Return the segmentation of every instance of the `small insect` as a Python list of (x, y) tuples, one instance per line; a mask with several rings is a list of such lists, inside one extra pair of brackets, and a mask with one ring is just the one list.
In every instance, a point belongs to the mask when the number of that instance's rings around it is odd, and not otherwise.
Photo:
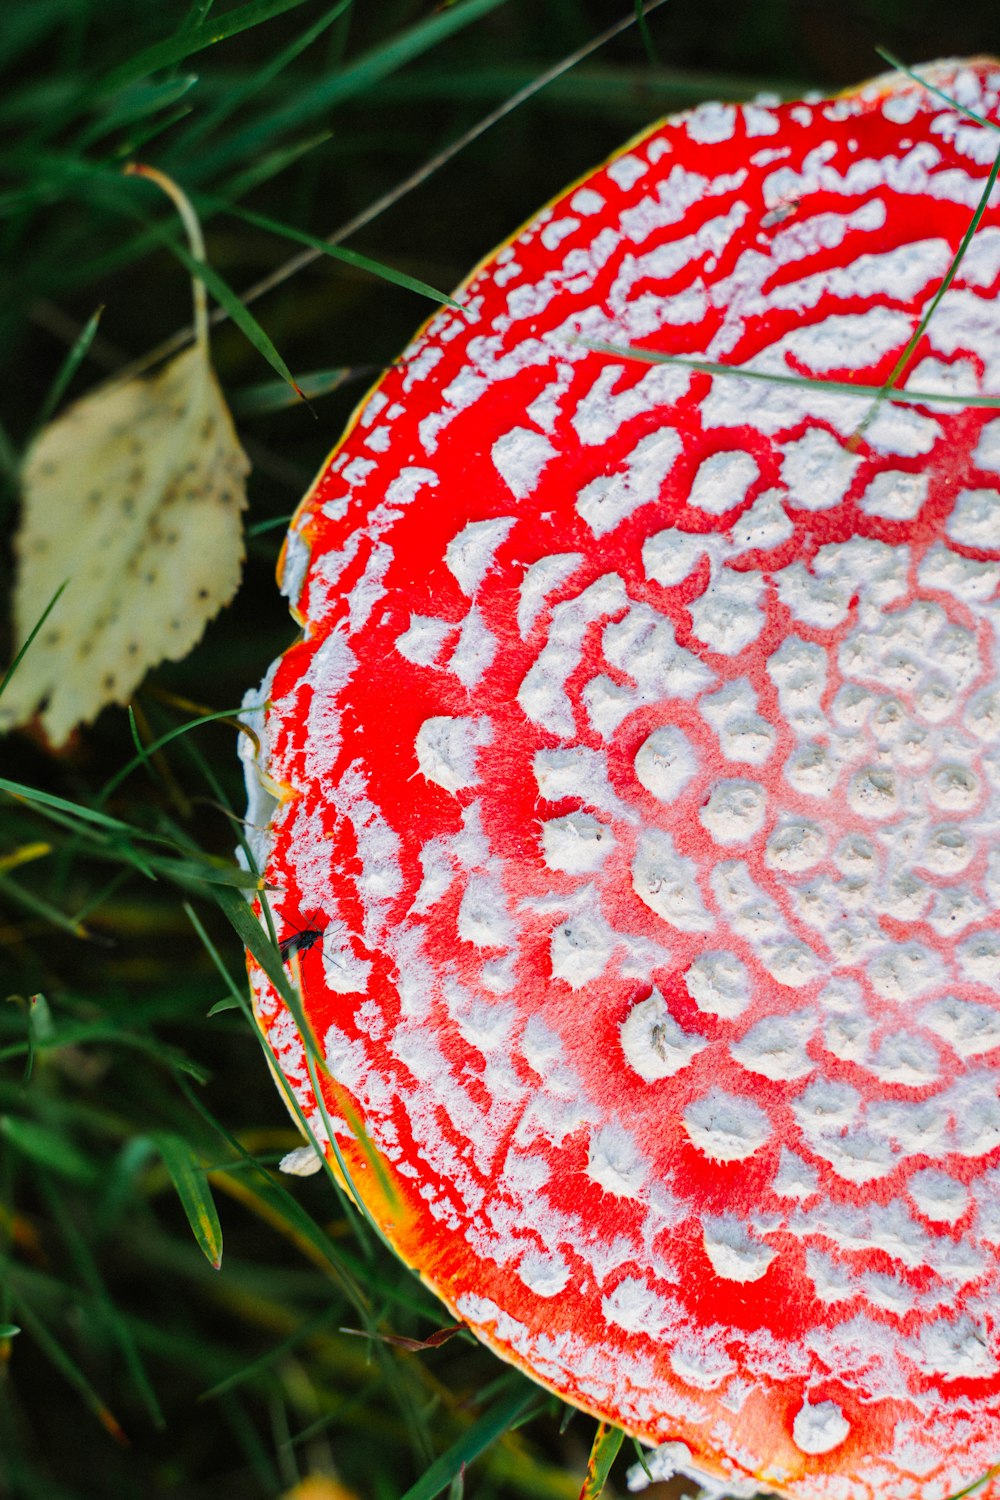
[(288, 962), (294, 955), (306, 952), (323, 937), (323, 930), (312, 926), (301, 929), (296, 929), (278, 941), (278, 950), (283, 962)]

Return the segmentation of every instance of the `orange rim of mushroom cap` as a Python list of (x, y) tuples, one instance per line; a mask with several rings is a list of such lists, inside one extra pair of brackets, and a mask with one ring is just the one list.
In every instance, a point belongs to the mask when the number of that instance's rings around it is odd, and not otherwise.
[[(251, 835), (282, 934), (322, 931), (295, 959), (306, 1016), (331, 1073), (318, 1108), (297, 1027), (265, 974), (250, 962), (257, 1018), (318, 1140), (330, 1118), (357, 1191), (405, 1260), (484, 1341), (561, 1396), (657, 1445), (656, 1468), (713, 1477), (738, 1494), (943, 1500), (1000, 1460), (1000, 856), (994, 848), (1000, 817), (1000, 411), (954, 399), (1000, 393), (1000, 214), (993, 203), (905, 372), (904, 386), (943, 399), (907, 405), (822, 388), (822, 381), (877, 387), (888, 378), (949, 267), (982, 193), (999, 137), (909, 80), (884, 80), (826, 102), (703, 106), (654, 128), (550, 205), (479, 267), (368, 396), (296, 514), (283, 557), (283, 586), (305, 633), (265, 677), (259, 756), (247, 759)], [(937, 64), (932, 80), (964, 108), (995, 120), (1000, 64)], [(593, 347), (607, 344), (809, 378), (793, 385), (644, 362)]]

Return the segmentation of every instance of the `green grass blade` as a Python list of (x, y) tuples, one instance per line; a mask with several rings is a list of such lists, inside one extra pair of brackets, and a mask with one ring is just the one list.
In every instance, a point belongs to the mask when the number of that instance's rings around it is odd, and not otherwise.
[(41, 1352), (77, 1392), (105, 1430), (122, 1444), (128, 1443), (123, 1430), (108, 1406), (84, 1374), (55, 1337), (21, 1295), (17, 1298), (16, 1311), (23, 1325), (25, 1334), (33, 1340)]
[(93, 1164), (69, 1139), (57, 1129), (28, 1118), (5, 1115), (0, 1118), (0, 1135), (24, 1158), (66, 1180), (90, 1187), (96, 1183), (99, 1174)]
[[(292, 393), (286, 383), (269, 381), (242, 388), (231, 393), (230, 405), (233, 411), (239, 416), (259, 416), (283, 410), (297, 403), (299, 398)], [(332, 393), (346, 383), (355, 379), (374, 379), (381, 369), (378, 365), (352, 367), (344, 366), (310, 372), (299, 377), (299, 387), (311, 401)], [(277, 520), (254, 523), (247, 528), (247, 536), (252, 537), (279, 525), (286, 525), (292, 518), (288, 516)]]
[(984, 117), (960, 104), (955, 98), (928, 80), (915, 70), (904, 63), (892, 52), (880, 46), (876, 46), (875, 50), (891, 67), (905, 75), (959, 113), (978, 124), (994, 131), (1000, 130), (1000, 126), (997, 122)]
[(333, 134), (328, 130), (322, 130), (273, 151), (259, 154), (246, 168), (227, 179), (223, 186), (226, 201), (230, 203), (241, 199), (260, 185), (285, 172), (302, 158), (328, 142)]
[(164, 733), (146, 747), (139, 744), (139, 752), (107, 781), (97, 799), (98, 805), (103, 805), (125, 780), (136, 770), (148, 763), (151, 757), (168, 744), (203, 724), (227, 719), (233, 721), (243, 710), (240, 706), (232, 709), (219, 710), (204, 714)]
[(232, 9), (214, 21), (209, 20), (190, 28), (182, 28), (173, 36), (151, 46), (107, 75), (100, 86), (100, 96), (104, 97), (117, 92), (152, 73), (171, 66), (196, 53), (259, 25), (302, 4), (306, 0), (251, 0), (246, 5)]
[(186, 161), (190, 159), (192, 147), (214, 131), (234, 112), (242, 107), (268, 87), (283, 71), (349, 9), (354, 0), (338, 0), (270, 61), (250, 72), (233, 87), (227, 90), (212, 109), (206, 111), (181, 136), (169, 153), (168, 160)]
[[(373, 222), (436, 174), (468, 146), (525, 103), (636, 23), (631, 13), (532, 78), (462, 133), (326, 238), (331, 243), (339, 243)], [(243, 293), (243, 302), (248, 305), (283, 283), (316, 260), (320, 252), (304, 249), (280, 267), (261, 278)], [(183, 328), (131, 363), (121, 374), (124, 379), (141, 373), (189, 343), (193, 329)], [(221, 306), (210, 315), (210, 325), (214, 326), (228, 316)], [(651, 0), (644, 9), (647, 17), (668, 0)]]
[(145, 1367), (126, 1320), (120, 1315), (99, 1271), (89, 1245), (72, 1212), (68, 1210), (61, 1191), (56, 1191), (50, 1181), (43, 1179), (43, 1189), (50, 1213), (56, 1221), (83, 1283), (94, 1299), (95, 1306), (113, 1341), (119, 1348), (134, 1388), (139, 1394), (155, 1428), (162, 1430), (167, 1424)]
[(817, 390), (823, 393), (844, 396), (877, 398), (884, 395), (884, 399), (896, 404), (909, 405), (941, 404), (967, 408), (1000, 409), (1000, 395), (971, 395), (896, 389), (886, 390), (882, 387), (756, 370), (750, 366), (725, 364), (709, 360), (666, 354), (651, 350), (593, 340), (579, 339), (581, 346), (600, 353), (650, 364), (673, 364), (701, 373)]
[(32, 891), (20, 880), (15, 880), (0, 872), (0, 893), (12, 904), (54, 926), (69, 933), (76, 938), (84, 938), (86, 934), (80, 922)]
[(417, 1482), (407, 1490), (401, 1500), (432, 1500), (450, 1485), (458, 1473), (497, 1441), (534, 1407), (539, 1407), (544, 1399), (537, 1388), (519, 1382), (515, 1389), (486, 1412), (443, 1454), (435, 1460)]
[(253, 346), (281, 377), (301, 396), (303, 395), (289, 368), (258, 321), (224, 279), (206, 262), (195, 257), (186, 246), (179, 241), (170, 238), (169, 244), (172, 251), (193, 276), (198, 277)]
[(159, 1132), (153, 1138), (173, 1183), (197, 1242), (212, 1267), (217, 1270), (221, 1267), (223, 1250), (221, 1225), (205, 1172), (196, 1154), (183, 1138), (173, 1133)]
[(104, 309), (103, 303), (95, 311), (88, 320), (67, 355), (45, 399), (36, 420), (36, 431), (48, 422), (59, 405), (78, 368), (86, 356), (97, 332)]
[(0, 778), (0, 791), (19, 801), (36, 804), (40, 807), (53, 809), (68, 815), (73, 819), (110, 831), (131, 836), (138, 831), (122, 821), (89, 807), (23, 784)]
[(85, 150), (115, 130), (129, 124), (135, 123), (174, 105), (184, 98), (199, 81), (197, 74), (187, 74), (180, 77), (152, 83), (142, 81), (126, 87), (118, 97), (108, 100), (104, 115), (84, 132), (77, 143), (78, 150)]
[(252, 126), (243, 131), (227, 152), (216, 153), (214, 159), (217, 166), (253, 153), (285, 131), (295, 128), (364, 93), (375, 84), (470, 24), (483, 18), (508, 0), (465, 0), (446, 9), (439, 9), (423, 20), (369, 50), (311, 87), (300, 90), (295, 99), (264, 115)]
[(583, 1485), (580, 1492), (580, 1500), (599, 1500), (604, 1490), (611, 1468), (623, 1442), (624, 1434), (621, 1429), (602, 1421), (598, 1425), (594, 1438)]
[(882, 403), (895, 388), (898, 380), (902, 377), (936, 310), (954, 280), (987, 208), (990, 197), (1000, 171), (1000, 149), (998, 151), (979, 202), (947, 271), (918, 325), (898, 359), (871, 411), (867, 414), (857, 430), (856, 436), (862, 435), (874, 418)]
[(40, 632), (68, 584), (70, 580), (66, 579), (57, 589), (48, 603), (23, 644), (0, 680), (0, 698), (23, 658)]
[(204, 1401), (215, 1399), (238, 1386), (254, 1379), (316, 1334), (325, 1330), (336, 1318), (339, 1310), (335, 1304), (331, 1304), (300, 1324), (294, 1331), (269, 1349), (257, 1359), (219, 1381), (201, 1393), (199, 1400)]
[(313, 248), (321, 254), (366, 272), (390, 283), (414, 292), (435, 302), (461, 311), (461, 305), (450, 296), (441, 292), (424, 281), (397, 270), (378, 260), (331, 243), (327, 240), (260, 214), (225, 204), (213, 203), (212, 207), (219, 208), (258, 228)]

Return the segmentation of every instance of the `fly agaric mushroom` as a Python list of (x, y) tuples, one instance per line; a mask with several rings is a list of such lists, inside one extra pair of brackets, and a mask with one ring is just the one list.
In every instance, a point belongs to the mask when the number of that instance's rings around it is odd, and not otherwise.
[[(894, 75), (832, 101), (703, 107), (656, 127), (545, 209), (465, 283), (462, 312), (440, 311), (366, 399), (292, 522), (282, 582), (305, 634), (267, 674), (248, 818), (283, 931), (323, 930), (297, 960), (304, 1010), (330, 1068), (319, 1110), (299, 1033), (267, 976), (250, 964), (259, 1022), (320, 1143), (330, 1118), (356, 1189), (407, 1262), (484, 1341), (571, 1402), (663, 1447), (656, 1460), (738, 1494), (941, 1500), (1000, 1460), (1000, 684), (1000, 417), (980, 397), (1000, 391), (1000, 211), (991, 203), (905, 374), (929, 399), (902, 405), (832, 388), (885, 382), (946, 274), (982, 193), (998, 137), (914, 81)], [(929, 79), (963, 107), (995, 120), (1000, 64), (939, 64)], [(607, 344), (740, 365), (791, 383), (635, 361)]]

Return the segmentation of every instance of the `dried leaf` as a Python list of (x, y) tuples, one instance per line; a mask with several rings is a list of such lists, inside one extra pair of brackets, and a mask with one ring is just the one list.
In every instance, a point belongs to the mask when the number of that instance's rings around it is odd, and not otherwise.
[(416, 1339), (400, 1335), (343, 1327), (339, 1328), (340, 1333), (377, 1341), (412, 1352), (420, 1352), (437, 1348), (447, 1342), (457, 1334), (465, 1330), (467, 1325), (461, 1322), (438, 1329), (425, 1339)]
[[(62, 745), (77, 724), (90, 722), (106, 704), (126, 702), (152, 664), (183, 657), (200, 638), (207, 623), (237, 592), (244, 554), (241, 514), (246, 504), (245, 477), (250, 469), (210, 363), (203, 286), (194, 284), (197, 342), (152, 377), (109, 384), (80, 400), (42, 430), (24, 460), (22, 525), (14, 543), (19, 567), (13, 598), (16, 647), (22, 649), (45, 611), (48, 616), (1, 690), (0, 732), (40, 712), (43, 730), (54, 746)], [(175, 202), (188, 229), (194, 261), (204, 263), (204, 249), (193, 209), (176, 185), (153, 169), (135, 166), (127, 170), (154, 180)]]
[(178, 356), (156, 376), (106, 388), (80, 400), (43, 431), (28, 454), (23, 477), (23, 514), (16, 545), (19, 568), (13, 601), (17, 644), (24, 642), (49, 599), (65, 579), (69, 585), (0, 699), (0, 729), (24, 721), (42, 707), (42, 725), (53, 745), (62, 745), (76, 724), (90, 722), (107, 703), (125, 703), (152, 664), (184, 656), (200, 638), (207, 623), (236, 593), (244, 557), (241, 513), (246, 503), (244, 479), (249, 467), (205, 351), (200, 343)]

